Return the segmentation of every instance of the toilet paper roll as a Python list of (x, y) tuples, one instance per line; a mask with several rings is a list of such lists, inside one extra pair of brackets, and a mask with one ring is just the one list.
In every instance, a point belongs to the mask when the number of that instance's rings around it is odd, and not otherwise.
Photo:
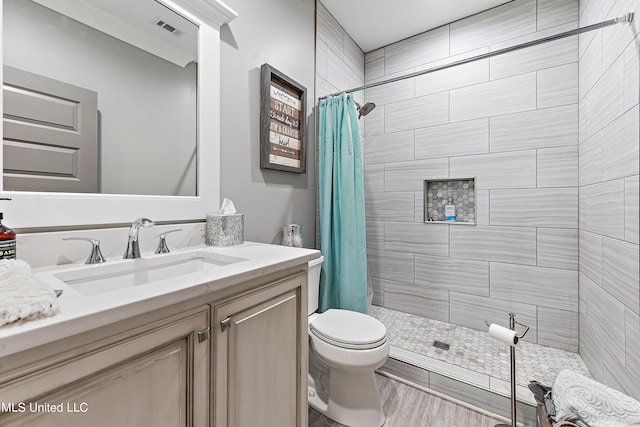
[(509, 345), (513, 346), (517, 345), (518, 341), (518, 337), (516, 335), (516, 331), (506, 328), (496, 324), (491, 324), (488, 331), (490, 336), (503, 342)]

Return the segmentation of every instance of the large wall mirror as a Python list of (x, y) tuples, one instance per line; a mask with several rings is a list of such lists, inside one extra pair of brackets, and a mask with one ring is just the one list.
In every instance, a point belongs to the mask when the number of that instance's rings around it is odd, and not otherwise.
[[(0, 195), (12, 201), (0, 201), (0, 208), (11, 227), (22, 230), (124, 224), (144, 215), (156, 221), (177, 221), (204, 220), (206, 214), (217, 209), (220, 197), (220, 135), (220, 26), (234, 19), (238, 15), (220, 0), (1, 0), (3, 49), (0, 53), (2, 80), (12, 79), (19, 82), (3, 92), (0, 107), (3, 117), (1, 124), (4, 146), (0, 153), (0, 162), (6, 169), (0, 177)], [(81, 189), (36, 187), (38, 179), (71, 183), (80, 172), (88, 172), (87, 187)], [(85, 151), (90, 162), (85, 164), (77, 147), (82, 141), (82, 131), (96, 128), (95, 154), (90, 148)], [(112, 64), (118, 62), (129, 68), (114, 77)], [(124, 59), (106, 56), (97, 59), (98, 50), (107, 55), (124, 55)], [(16, 180), (26, 177), (22, 187), (17, 187)], [(70, 43), (57, 52), (64, 38)], [(134, 10), (143, 10), (144, 16), (134, 14)], [(88, 166), (92, 160), (96, 165), (93, 171)], [(35, 163), (27, 164), (28, 158), (35, 158)], [(68, 95), (55, 96), (58, 90)], [(34, 148), (32, 139), (41, 144)]]
[(4, 96), (4, 190), (19, 191), (69, 192), (181, 196), (197, 196), (197, 78), (198, 26), (155, 0), (118, 1), (90, 0), (3, 0)]

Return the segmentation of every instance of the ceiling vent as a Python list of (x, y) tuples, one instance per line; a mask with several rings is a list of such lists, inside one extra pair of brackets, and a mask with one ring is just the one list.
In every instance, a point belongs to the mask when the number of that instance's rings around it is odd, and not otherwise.
[(157, 19), (153, 21), (155, 25), (174, 35), (175, 36), (180, 36), (182, 33), (175, 27), (165, 21), (165, 20), (158, 18)]

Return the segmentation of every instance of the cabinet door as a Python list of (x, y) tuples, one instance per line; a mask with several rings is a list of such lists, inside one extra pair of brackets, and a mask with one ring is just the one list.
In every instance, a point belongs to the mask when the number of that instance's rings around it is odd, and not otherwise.
[(209, 314), (206, 309), (167, 324), (157, 325), (148, 330), (87, 354), (81, 354), (67, 362), (36, 371), (9, 384), (0, 384), (0, 401), (13, 403), (11, 410), (0, 415), (0, 425), (7, 426), (60, 427), (113, 426), (207, 426), (209, 422), (208, 382), (209, 376), (209, 342), (200, 342), (198, 332), (208, 328)]
[(215, 308), (216, 348), (214, 352), (215, 364), (215, 427), (298, 427), (307, 425), (306, 375), (307, 367), (307, 327), (306, 304), (302, 304), (302, 297), (306, 298), (306, 275), (301, 275)]

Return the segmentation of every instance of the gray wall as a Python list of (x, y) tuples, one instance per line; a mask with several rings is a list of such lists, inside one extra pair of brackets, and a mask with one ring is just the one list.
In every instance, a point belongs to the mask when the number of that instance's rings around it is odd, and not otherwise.
[[(245, 240), (279, 244), (281, 240), (281, 225), (288, 223), (303, 224), (304, 247), (315, 247), (315, 190), (314, 186), (315, 166), (315, 145), (313, 113), (314, 95), (314, 72), (315, 2), (310, 0), (232, 0), (227, 3), (240, 15), (221, 30), (221, 196), (232, 199), (238, 211), (245, 214)], [(259, 169), (260, 65), (267, 63), (307, 88), (307, 174), (301, 174)]]
[[(364, 53), (322, 3), (318, 0), (317, 5), (316, 50), (316, 98), (322, 97), (352, 88), (364, 85)], [(353, 94), (355, 101), (364, 104), (364, 92), (360, 91)], [(319, 235), (319, 224), (316, 224), (316, 247), (320, 248)], [(364, 136), (364, 120), (360, 119), (359, 123), (360, 135)], [(316, 206), (316, 220), (319, 220), (319, 206)]]
[[(485, 331), (485, 321), (507, 324), (509, 311), (516, 313), (518, 320), (531, 326), (528, 341), (577, 352), (578, 346), (578, 41), (575, 37), (364, 91), (366, 99), (379, 105), (365, 120), (365, 171), (368, 253), (375, 289), (374, 303), (431, 318)], [(496, 8), (365, 54), (365, 78), (367, 83), (412, 72), (578, 27), (578, 1), (517, 0)], [(423, 223), (423, 179), (476, 177), (478, 222), (476, 226)]]
[(196, 65), (190, 63), (185, 69), (71, 19), (62, 17), (58, 13), (31, 1), (7, 0), (4, 4), (4, 64), (98, 92), (98, 108), (100, 115), (100, 181), (102, 193), (164, 195), (196, 195)]
[(596, 0), (582, 0), (580, 4), (580, 25), (585, 26), (634, 11), (636, 19), (632, 25), (618, 26), (583, 35), (580, 39), (580, 116), (579, 175), (580, 195), (579, 206), (580, 354), (595, 378), (640, 399), (640, 316), (639, 253), (639, 128), (639, 57), (640, 1), (603, 2)]

